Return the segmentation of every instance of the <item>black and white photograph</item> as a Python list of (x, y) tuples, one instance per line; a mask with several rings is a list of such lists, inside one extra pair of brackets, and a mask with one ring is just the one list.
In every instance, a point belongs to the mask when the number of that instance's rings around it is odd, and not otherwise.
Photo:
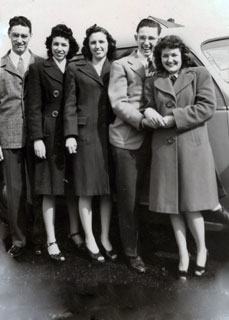
[(229, 2), (225, 0), (112, 0), (2, 0), (0, 12), (0, 278), (0, 320), (229, 320)]

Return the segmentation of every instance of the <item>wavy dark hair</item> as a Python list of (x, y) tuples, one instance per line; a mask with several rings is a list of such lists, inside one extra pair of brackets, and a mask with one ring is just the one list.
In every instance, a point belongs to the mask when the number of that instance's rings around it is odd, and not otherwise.
[(186, 67), (195, 66), (194, 62), (191, 58), (189, 54), (190, 54), (190, 49), (186, 46), (181, 38), (175, 35), (170, 35), (162, 38), (155, 47), (154, 50), (154, 59), (156, 67), (159, 72), (161, 72), (165, 71), (165, 70), (162, 64), (161, 59), (162, 50), (167, 49), (165, 48), (174, 49), (180, 49), (182, 61), (182, 68)]
[(94, 33), (100, 32), (104, 33), (107, 39), (108, 43), (108, 50), (107, 57), (110, 61), (111, 60), (115, 57), (114, 56), (116, 49), (116, 42), (111, 35), (106, 29), (95, 24), (93, 26), (89, 27), (86, 31), (86, 37), (85, 37), (83, 42), (82, 53), (86, 59), (92, 60), (92, 54), (90, 50), (89, 44), (89, 40), (90, 36)]
[(32, 29), (31, 21), (27, 18), (23, 16), (16, 16), (12, 18), (9, 21), (9, 27), (8, 31), (9, 33), (11, 29), (15, 26), (20, 25), (26, 27), (28, 27), (31, 35)]
[(68, 59), (70, 59), (75, 56), (79, 49), (78, 43), (77, 43), (75, 38), (73, 37), (73, 33), (71, 29), (69, 28), (64, 24), (59, 24), (54, 27), (53, 27), (51, 31), (51, 35), (46, 38), (46, 40), (45, 44), (47, 49), (47, 53), (49, 57), (52, 57), (53, 56), (51, 47), (52, 45), (53, 38), (58, 37), (62, 37), (68, 40), (69, 40), (69, 51), (66, 57)]
[(160, 35), (161, 31), (161, 27), (160, 24), (149, 18), (145, 18), (143, 19), (139, 22), (137, 26), (136, 31), (138, 33), (140, 29), (144, 27), (157, 28), (158, 35)]

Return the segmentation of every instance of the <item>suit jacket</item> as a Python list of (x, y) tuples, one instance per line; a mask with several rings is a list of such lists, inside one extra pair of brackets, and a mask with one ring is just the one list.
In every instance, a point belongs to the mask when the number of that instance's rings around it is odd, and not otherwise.
[(108, 92), (112, 108), (116, 116), (114, 123), (110, 125), (109, 131), (110, 141), (111, 144), (118, 147), (131, 150), (138, 149), (142, 144), (144, 137), (144, 132), (139, 129), (141, 121), (143, 117), (139, 110), (143, 105), (143, 88), (145, 77), (145, 69), (137, 55), (136, 50), (130, 55), (113, 62), (111, 66), (109, 88)]
[[(25, 74), (23, 78), (20, 75), (9, 57), (10, 50), (6, 55), (1, 58), (0, 73), (0, 144), (2, 148), (12, 149), (17, 148), (21, 148), (25, 145), (26, 137), (26, 131), (24, 109), (24, 103), (23, 99), (24, 95), (24, 84), (26, 80), (27, 72)], [(31, 52), (30, 64), (36, 61), (42, 59)]]

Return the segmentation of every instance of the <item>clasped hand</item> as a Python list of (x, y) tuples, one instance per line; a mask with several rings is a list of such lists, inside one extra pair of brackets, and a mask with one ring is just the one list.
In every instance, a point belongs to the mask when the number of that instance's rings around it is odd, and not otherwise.
[(154, 129), (161, 128), (169, 128), (175, 126), (175, 122), (174, 117), (173, 115), (169, 115), (164, 117), (160, 115), (157, 111), (151, 108), (147, 108), (144, 112), (145, 119), (143, 120), (144, 125), (148, 126)]
[(75, 138), (73, 137), (69, 137), (71, 138), (67, 138), (66, 141), (65, 145), (68, 150), (68, 151), (70, 154), (74, 154), (77, 153), (77, 142)]

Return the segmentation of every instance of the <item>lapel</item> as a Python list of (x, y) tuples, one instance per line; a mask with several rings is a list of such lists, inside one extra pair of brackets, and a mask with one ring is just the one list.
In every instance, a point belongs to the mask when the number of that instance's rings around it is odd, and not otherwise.
[(137, 55), (137, 52), (135, 51), (128, 57), (128, 61), (127, 61), (130, 66), (131, 69), (144, 81), (146, 77), (145, 73), (145, 69), (143, 65)]
[(7, 71), (21, 78), (22, 79), (21, 75), (20, 75), (15, 67), (12, 62), (9, 56), (10, 51), (10, 49), (4, 57), (2, 57), (1, 62), (1, 68), (3, 68)]
[(97, 82), (101, 85), (104, 86), (103, 80), (102, 80), (105, 75), (105, 73), (108, 67), (109, 62), (106, 61), (108, 61), (107, 58), (103, 66), (101, 77), (98, 75), (95, 69), (92, 64), (89, 60), (80, 60), (76, 62), (78, 70), (86, 75)]
[(52, 58), (48, 58), (50, 59), (45, 60), (43, 64), (44, 66), (44, 72), (51, 78), (60, 83), (63, 83), (63, 74), (56, 64)]
[(183, 68), (185, 69), (182, 69), (174, 85), (174, 89), (176, 94), (180, 93), (180, 92), (192, 82), (194, 78), (193, 73), (189, 72), (189, 69)]
[(167, 73), (160, 73), (154, 82), (154, 86), (159, 90), (171, 95), (172, 96), (176, 99), (176, 95), (177, 95), (186, 87), (192, 82), (194, 78), (192, 73), (188, 72), (188, 69), (182, 69), (174, 85), (174, 87), (172, 84)]

